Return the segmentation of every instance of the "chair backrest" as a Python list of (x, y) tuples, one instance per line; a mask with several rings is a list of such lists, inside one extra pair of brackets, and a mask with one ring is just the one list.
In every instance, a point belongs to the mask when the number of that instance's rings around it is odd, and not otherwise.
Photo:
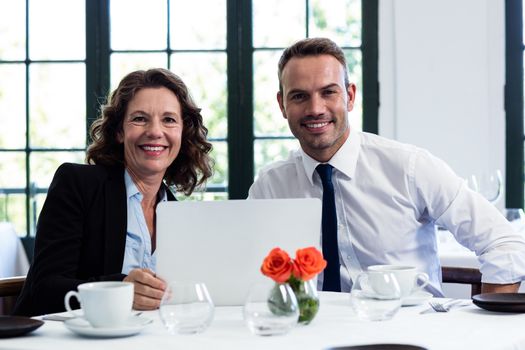
[(25, 282), (26, 276), (16, 276), (14, 277), (0, 278), (0, 297), (13, 296), (18, 296), (20, 293)]
[(16, 276), (14, 277), (0, 278), (0, 315), (9, 315), (13, 310), (16, 300), (22, 289), (25, 282), (26, 276)]
[(480, 269), (472, 268), (456, 267), (442, 266), (442, 282), (444, 283), (471, 284), (471, 296), (481, 293), (481, 274), (479, 270)]

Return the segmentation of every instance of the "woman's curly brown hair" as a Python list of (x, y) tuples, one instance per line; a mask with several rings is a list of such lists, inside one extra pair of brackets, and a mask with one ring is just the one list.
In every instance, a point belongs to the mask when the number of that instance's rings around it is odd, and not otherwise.
[(102, 107), (101, 115), (92, 125), (90, 131), (92, 142), (87, 151), (86, 159), (89, 164), (113, 165), (120, 164), (125, 165), (123, 144), (118, 141), (117, 135), (122, 132), (123, 122), (128, 105), (138, 91), (144, 88), (154, 88), (165, 87), (174, 93), (180, 102), (183, 119), (183, 127), (180, 152), (176, 158), (166, 171), (164, 179), (168, 186), (175, 186), (177, 190), (190, 195), (196, 187), (202, 185), (212, 174), (212, 159), (208, 156), (213, 146), (207, 140), (208, 129), (203, 125), (203, 119), (200, 113), (201, 109), (196, 106), (184, 82), (176, 75), (168, 70), (160, 68), (141, 70), (130, 73), (124, 77), (115, 91), (110, 95), (108, 103)]

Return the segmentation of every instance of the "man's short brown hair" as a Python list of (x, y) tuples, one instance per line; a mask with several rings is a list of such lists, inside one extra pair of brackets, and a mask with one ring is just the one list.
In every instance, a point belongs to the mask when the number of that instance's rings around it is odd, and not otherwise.
[(285, 66), (292, 58), (297, 57), (301, 58), (302, 57), (324, 55), (329, 55), (334, 57), (343, 65), (345, 77), (345, 86), (348, 87), (350, 82), (349, 82), (346, 58), (341, 48), (333, 41), (327, 38), (308, 38), (299, 41), (284, 50), (280, 58), (278, 65), (279, 91), (282, 93), (282, 74)]

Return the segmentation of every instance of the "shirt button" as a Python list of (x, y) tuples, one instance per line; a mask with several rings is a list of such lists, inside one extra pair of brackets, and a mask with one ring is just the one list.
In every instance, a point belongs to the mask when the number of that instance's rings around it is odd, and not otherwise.
[(345, 226), (342, 224), (338, 224), (338, 229), (340, 230), (344, 230)]

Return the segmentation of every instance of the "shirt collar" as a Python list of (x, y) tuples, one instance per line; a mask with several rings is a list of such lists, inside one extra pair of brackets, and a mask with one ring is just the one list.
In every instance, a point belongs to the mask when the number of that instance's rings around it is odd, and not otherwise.
[(138, 195), (142, 200), (142, 195), (136, 186), (129, 173), (126, 168), (124, 174), (127, 197), (129, 199)]
[[(135, 196), (137, 196), (141, 201), (143, 197), (143, 196), (132, 179), (126, 168), (124, 174), (127, 197), (129, 199)], [(159, 189), (158, 196), (159, 202), (162, 202), (167, 201), (167, 190), (163, 183)]]
[[(354, 177), (361, 144), (360, 133), (351, 128), (350, 129), (350, 133), (346, 141), (341, 147), (327, 163), (331, 165), (344, 175), (351, 179)], [(303, 165), (308, 178), (311, 184), (314, 185), (314, 176), (315, 170), (319, 162), (308, 155), (302, 149), (300, 150), (302, 157)]]

